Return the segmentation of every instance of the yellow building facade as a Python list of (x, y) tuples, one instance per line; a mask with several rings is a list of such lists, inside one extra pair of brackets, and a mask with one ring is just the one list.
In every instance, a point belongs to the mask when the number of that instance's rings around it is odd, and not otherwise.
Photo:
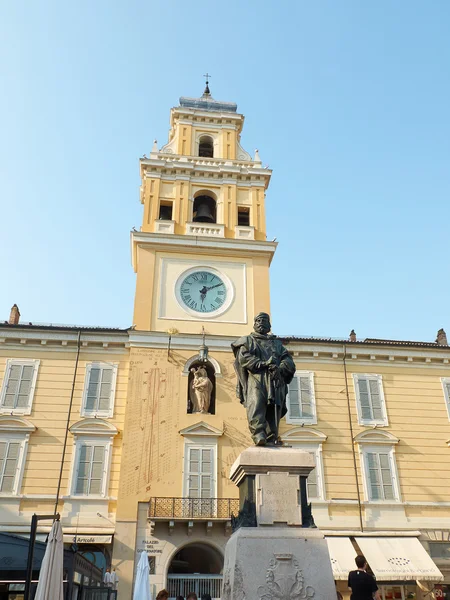
[[(214, 101), (207, 88), (201, 98), (183, 98), (171, 111), (168, 143), (159, 148), (156, 141), (149, 156), (140, 160), (143, 219), (141, 229), (131, 233), (131, 251), (136, 280), (133, 326), (127, 330), (25, 325), (12, 315), (10, 322), (0, 326), (0, 532), (26, 535), (33, 512), (52, 514), (57, 499), (68, 546), (76, 536), (80, 550), (104, 567), (111, 559), (119, 579), (118, 599), (131, 600), (135, 570), (141, 551), (148, 553), (153, 593), (168, 587), (172, 597), (193, 590), (220, 598), (224, 549), (231, 532), (231, 516), (239, 511), (238, 490), (229, 480), (230, 467), (243, 449), (252, 445), (244, 409), (237, 399), (231, 342), (252, 330), (255, 314), (270, 311), (269, 267), (277, 245), (266, 240), (265, 201), (272, 171), (262, 166), (258, 151), (250, 156), (239, 143), (245, 120), (234, 103)], [(357, 552), (365, 553), (382, 589), (382, 600), (420, 598), (431, 586), (450, 584), (450, 348), (443, 330), (436, 341), (428, 343), (356, 338), (353, 332), (347, 340), (288, 337), (283, 342), (292, 354), (298, 370), (289, 390), (288, 414), (281, 426), (282, 442), (314, 454), (316, 467), (308, 479), (308, 496), (317, 526), (326, 534), (337, 586), (347, 598), (346, 578)], [(204, 366), (213, 388), (208, 409), (200, 413), (192, 396), (194, 370)], [(431, 557), (444, 574), (444, 583), (436, 575)], [(38, 530), (42, 536), (49, 528), (44, 522)]]
[[(0, 339), (0, 550), (2, 560), (0, 575), (0, 598), (9, 598), (8, 589), (16, 581), (23, 582), (27, 548), (13, 553), (9, 546), (20, 543), (17, 538), (29, 536), (32, 514), (51, 515), (59, 511), (63, 525), (65, 546), (75, 548), (87, 560), (77, 559), (79, 571), (72, 574), (71, 587), (79, 588), (81, 584), (101, 581), (102, 572), (111, 560), (118, 489), (129, 365), (128, 331), (26, 324), (20, 324), (17, 306), (13, 308), (10, 321), (1, 324)], [(37, 540), (44, 541), (52, 523), (50, 519), (39, 522)], [(96, 566), (94, 577), (89, 566), (92, 561)]]
[[(231, 342), (252, 329), (254, 316), (260, 311), (269, 311), (269, 266), (277, 244), (265, 241), (265, 193), (272, 173), (263, 167), (257, 151), (253, 159), (239, 146), (243, 120), (232, 103), (214, 101), (207, 88), (201, 99), (180, 98), (180, 105), (171, 111), (169, 142), (159, 150), (155, 143), (149, 158), (141, 159), (143, 218), (141, 231), (132, 233), (133, 262), (137, 277), (134, 328), (130, 333), (130, 383), (124, 427), (124, 442), (117, 510), (114, 562), (121, 575), (120, 593), (130, 599), (134, 571), (140, 551), (148, 552), (154, 593), (166, 586), (172, 597), (193, 590), (219, 598), (224, 548), (231, 531), (231, 514), (238, 514), (238, 491), (228, 479), (230, 467), (243, 449), (251, 444), (245, 413), (236, 396)], [(418, 596), (440, 577), (427, 552), (446, 554), (444, 541), (450, 532), (448, 447), (449, 425), (447, 376), (450, 353), (443, 331), (437, 343), (421, 343), (380, 340), (333, 340), (285, 338), (298, 369), (290, 388), (288, 415), (281, 428), (283, 442), (314, 454), (317, 466), (308, 479), (308, 494), (317, 526), (326, 533), (338, 586), (346, 597), (346, 578), (357, 552), (366, 553), (382, 587), (383, 599)], [(192, 369), (205, 364), (213, 387), (211, 406), (206, 414), (192, 410)], [(425, 582), (417, 586), (413, 574), (384, 568), (377, 557), (385, 554), (386, 543), (401, 563), (408, 548), (413, 548)]]

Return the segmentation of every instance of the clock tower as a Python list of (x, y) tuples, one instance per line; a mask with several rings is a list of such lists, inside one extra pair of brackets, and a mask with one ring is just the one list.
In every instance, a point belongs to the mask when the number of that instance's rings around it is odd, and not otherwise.
[(269, 266), (276, 248), (275, 242), (266, 242), (265, 211), (265, 194), (272, 172), (263, 167), (257, 150), (253, 158), (241, 147), (240, 141), (244, 120), (235, 103), (218, 101), (211, 98), (208, 83), (201, 98), (180, 98), (179, 106), (171, 109), (169, 141), (159, 149), (155, 140), (150, 156), (140, 159), (141, 184), (140, 195), (144, 213), (141, 230), (132, 232), (132, 257), (137, 279), (133, 322), (136, 330), (162, 332), (175, 329), (182, 333), (200, 333), (203, 325), (208, 334), (237, 336), (247, 334), (255, 316), (260, 311), (269, 311)]

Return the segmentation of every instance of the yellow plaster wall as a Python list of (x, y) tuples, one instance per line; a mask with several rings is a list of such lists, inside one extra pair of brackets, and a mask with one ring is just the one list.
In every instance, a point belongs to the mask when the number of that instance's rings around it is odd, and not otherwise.
[[(186, 415), (187, 377), (180, 376), (184, 365), (192, 353), (172, 349), (169, 361), (166, 350), (141, 349), (131, 349), (130, 396), (126, 428), (134, 449), (142, 446), (146, 452), (145, 474), (137, 463), (124, 458), (122, 473), (125, 479), (133, 480), (133, 484), (121, 485), (119, 508), (132, 520), (138, 500), (143, 501), (151, 496), (180, 496), (182, 492), (182, 472), (184, 440), (178, 431), (201, 420), (225, 432), (218, 440), (218, 496), (223, 497), (237, 497), (237, 489), (228, 480), (229, 468), (242, 449), (251, 444), (244, 411), (235, 396), (235, 379), (232, 353), (214, 353), (213, 357), (220, 363), (224, 377), (217, 379), (216, 415)], [(409, 502), (428, 502), (447, 501), (450, 487), (450, 463), (446, 441), (450, 436), (450, 427), (439, 377), (446, 371), (380, 366), (364, 366), (350, 363), (347, 378), (354, 435), (371, 428), (358, 426), (352, 374), (358, 372), (382, 374), (390, 427), (382, 428), (400, 438), (396, 453), (402, 500)], [(317, 425), (303, 427), (318, 430), (328, 437), (323, 446), (323, 462), (327, 499), (357, 500), (357, 493), (344, 373), (341, 360), (334, 363), (298, 362), (297, 369), (313, 371), (318, 418)], [(350, 505), (330, 505), (329, 515), (358, 517), (358, 507)], [(361, 501), (365, 501), (358, 448), (355, 444), (357, 470)], [(422, 515), (433, 514), (433, 510), (408, 506), (408, 515)], [(281, 426), (282, 434), (298, 426), (289, 424), (284, 420)]]
[[(76, 357), (75, 349), (71, 352), (46, 350), (28, 345), (22, 350), (12, 349), (4, 347), (0, 354), (0, 386), (3, 385), (6, 363), (7, 359), (39, 359), (40, 362), (31, 414), (24, 417), (38, 429), (30, 435), (21, 492), (23, 494), (35, 494), (56, 495), (69, 407)], [(70, 421), (71, 425), (82, 419), (80, 412), (87, 363), (96, 361), (118, 363), (114, 416), (107, 420), (114, 424), (121, 432), (115, 437), (112, 455), (109, 494), (113, 496), (117, 495), (122, 445), (122, 436), (126, 402), (128, 379), (128, 355), (125, 349), (120, 353), (97, 352), (82, 349), (76, 376), (73, 402)], [(60, 495), (68, 495), (74, 436), (69, 433)], [(24, 499), (21, 504), (22, 510), (33, 510), (37, 500)], [(40, 508), (44, 502), (48, 511), (54, 500), (39, 501)]]

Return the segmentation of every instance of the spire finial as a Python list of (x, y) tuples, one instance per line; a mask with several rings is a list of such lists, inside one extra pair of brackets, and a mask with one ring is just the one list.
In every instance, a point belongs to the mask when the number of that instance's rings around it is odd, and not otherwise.
[(207, 96), (211, 96), (210, 90), (209, 87), (209, 80), (211, 76), (208, 72), (202, 76), (204, 76), (206, 80), (206, 84), (205, 89), (203, 93), (203, 97)]

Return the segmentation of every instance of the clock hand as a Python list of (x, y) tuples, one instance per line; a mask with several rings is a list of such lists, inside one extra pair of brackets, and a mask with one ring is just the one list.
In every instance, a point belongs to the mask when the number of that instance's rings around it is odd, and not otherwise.
[(219, 284), (217, 284), (213, 286), (206, 288), (207, 292), (208, 291), (215, 288), (220, 286), (224, 284), (222, 282)]

